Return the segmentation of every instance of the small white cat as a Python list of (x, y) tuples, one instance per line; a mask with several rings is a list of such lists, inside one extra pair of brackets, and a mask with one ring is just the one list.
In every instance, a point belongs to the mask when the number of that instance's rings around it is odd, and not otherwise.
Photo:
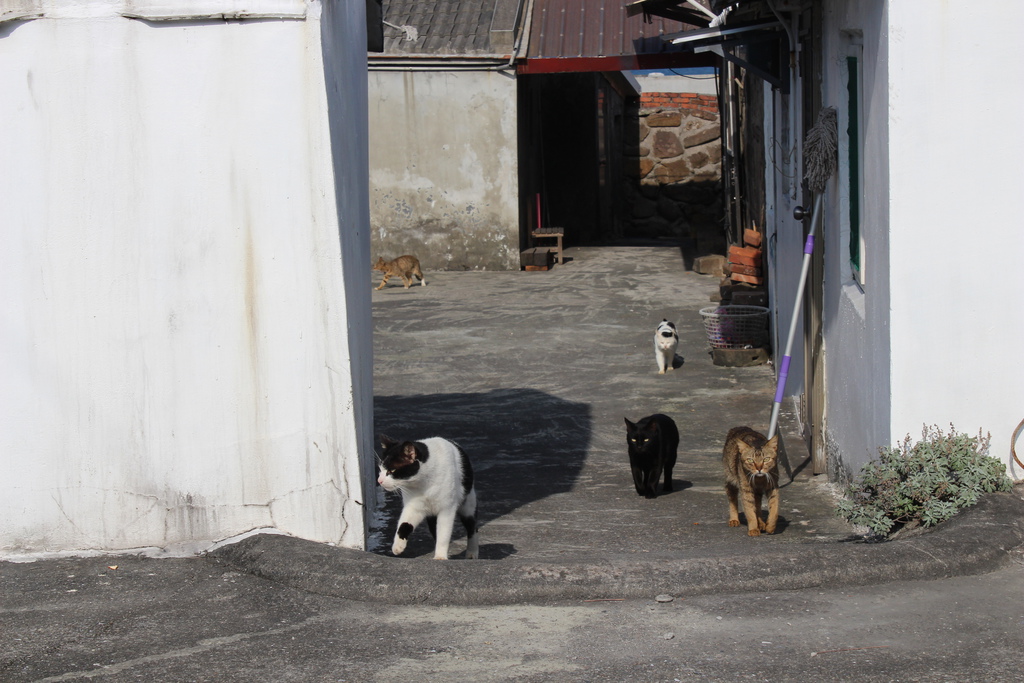
[(434, 559), (447, 560), (456, 514), (467, 531), (466, 559), (478, 559), (479, 541), (476, 520), (477, 504), (472, 467), (467, 455), (458, 445), (440, 437), (435, 437), (413, 442), (398, 442), (381, 434), (379, 438), (384, 453), (380, 460), (378, 482), (388, 492), (400, 491), (403, 505), (392, 547), (393, 554), (397, 556), (405, 550), (408, 538), (419, 523), (426, 518), (431, 535), (435, 538)]
[(664, 318), (656, 330), (654, 341), (656, 361), (659, 369), (659, 374), (665, 374), (667, 370), (673, 369), (676, 352), (678, 345), (678, 336), (675, 325)]

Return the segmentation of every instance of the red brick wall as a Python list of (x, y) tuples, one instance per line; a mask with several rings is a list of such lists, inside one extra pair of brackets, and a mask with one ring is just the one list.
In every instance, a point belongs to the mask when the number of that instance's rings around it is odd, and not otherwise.
[(706, 95), (691, 93), (645, 92), (641, 94), (640, 103), (641, 108), (674, 108), (704, 111), (718, 114), (719, 109), (716, 95)]

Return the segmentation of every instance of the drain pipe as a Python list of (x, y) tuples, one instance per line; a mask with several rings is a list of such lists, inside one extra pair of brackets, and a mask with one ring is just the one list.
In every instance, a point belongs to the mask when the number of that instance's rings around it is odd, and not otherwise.
[(514, 47), (508, 63), (507, 68), (512, 69), (515, 63), (528, 49), (529, 41), (528, 31), (532, 24), (532, 16), (535, 0), (528, 0), (527, 6), (524, 19), (522, 23), (520, 32), (516, 39)]
[(745, 226), (742, 213), (743, 205), (741, 193), (739, 161), (740, 157), (740, 133), (738, 115), (737, 99), (740, 95), (736, 64), (725, 59), (725, 71), (728, 87), (728, 95), (726, 105), (726, 109), (728, 120), (729, 144), (729, 153), (732, 159), (730, 183), (732, 187), (732, 213), (734, 220), (732, 237), (736, 244), (743, 244), (742, 240), (743, 230)]
[(802, 94), (799, 90), (798, 61), (799, 50), (798, 31), (799, 13), (791, 11), (788, 22), (777, 8), (774, 0), (766, 0), (768, 6), (786, 32), (789, 44), (790, 61), (789, 66), (790, 95), (789, 120), (789, 136), (792, 146), (789, 151), (788, 157), (791, 174), (791, 182), (788, 194), (792, 200), (796, 200), (798, 196), (798, 190), (800, 185), (801, 151), (799, 128), (802, 124)]
[(446, 70), (451, 71), (506, 71), (509, 67), (508, 60), (503, 56), (499, 58), (471, 59), (462, 58), (444, 59), (437, 58), (423, 59), (410, 59), (406, 57), (387, 58), (375, 57), (368, 61), (368, 71), (405, 72)]

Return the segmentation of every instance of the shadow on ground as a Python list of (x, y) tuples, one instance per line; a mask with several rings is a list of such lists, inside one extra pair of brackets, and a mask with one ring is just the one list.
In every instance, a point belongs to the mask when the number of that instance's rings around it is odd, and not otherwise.
[[(438, 436), (457, 442), (467, 452), (473, 465), (480, 504), (479, 519), (482, 525), (506, 515), (520, 507), (553, 495), (572, 491), (581, 471), (592, 439), (592, 418), (589, 404), (570, 401), (533, 389), (499, 389), (483, 393), (460, 393), (406, 396), (377, 396), (374, 401), (375, 435), (385, 434), (396, 440), (417, 440)], [(371, 549), (374, 553), (390, 555), (390, 546), (401, 509), (401, 495), (387, 494), (383, 513), (372, 529), (373, 537), (378, 540)], [(434, 543), (423, 523), (410, 538), (404, 557), (419, 557), (433, 552)], [(508, 544), (488, 544), (485, 537), (481, 550), (481, 559), (499, 559), (515, 554), (516, 549)], [(465, 531), (457, 522), (453, 539), (465, 538)]]

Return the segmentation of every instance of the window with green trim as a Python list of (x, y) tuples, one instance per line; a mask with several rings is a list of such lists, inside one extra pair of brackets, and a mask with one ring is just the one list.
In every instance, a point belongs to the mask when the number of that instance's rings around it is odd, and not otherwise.
[(862, 133), (861, 129), (862, 111), (862, 84), (860, 50), (860, 46), (850, 46), (854, 48), (846, 58), (847, 84), (848, 95), (847, 102), (847, 141), (848, 183), (849, 259), (854, 279), (861, 285), (865, 285), (864, 272), (864, 245), (861, 222), (862, 196)]

